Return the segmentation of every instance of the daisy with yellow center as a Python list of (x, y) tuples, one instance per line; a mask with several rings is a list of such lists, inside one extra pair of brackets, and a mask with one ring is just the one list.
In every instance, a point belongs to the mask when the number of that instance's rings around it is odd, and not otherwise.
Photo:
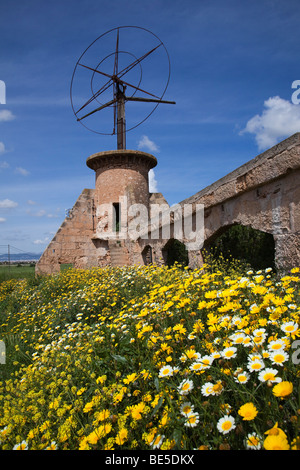
[(157, 434), (157, 435), (151, 443), (150, 445), (152, 445), (153, 449), (160, 448), (161, 445), (165, 436), (163, 435)]
[(247, 435), (245, 445), (246, 443), (246, 448), (252, 450), (260, 450), (261, 448), (261, 439), (256, 432), (252, 432), (254, 433), (250, 433)]
[(185, 402), (181, 405), (180, 409), (180, 413), (184, 416), (186, 416), (193, 412), (194, 408), (194, 406), (190, 403), (192, 402)]
[(202, 370), (203, 369), (202, 365), (203, 364), (199, 362), (195, 362), (190, 366), (190, 370), (195, 371), (193, 372), (198, 372)]
[(200, 358), (190, 366), (190, 370), (197, 372), (205, 369), (208, 369), (211, 365), (214, 359), (213, 357), (207, 355)]
[(230, 337), (231, 341), (235, 344), (242, 344), (246, 338), (245, 334), (243, 332), (239, 332), (237, 333), (236, 333)]
[(281, 325), (281, 330), (283, 331), (287, 334), (295, 334), (298, 329), (298, 323), (291, 321), (290, 322), (286, 322)]
[(213, 389), (213, 384), (210, 382), (206, 382), (201, 388), (201, 393), (205, 396), (215, 395), (215, 393)]
[(237, 353), (237, 348), (235, 347), (227, 347), (229, 348), (225, 348), (221, 353), (222, 357), (229, 360), (230, 359), (235, 358)]
[(177, 389), (180, 395), (186, 395), (193, 389), (194, 385), (192, 381), (188, 379), (184, 380), (183, 380)]
[(265, 328), (259, 328), (261, 329), (256, 329), (252, 332), (253, 336), (257, 337), (266, 336), (266, 332)]
[(265, 367), (263, 361), (260, 359), (255, 359), (257, 360), (252, 360), (248, 363), (247, 367), (250, 372), (257, 372), (264, 368)]
[(170, 366), (164, 366), (160, 369), (159, 373), (159, 377), (163, 377), (172, 376), (173, 374), (173, 368)]
[(23, 440), (21, 443), (16, 444), (13, 448), (13, 450), (28, 450), (28, 446), (27, 442)]
[(268, 345), (268, 349), (271, 351), (276, 351), (281, 349), (285, 349), (286, 345), (286, 344), (282, 339), (278, 339), (276, 340), (272, 340)]
[(229, 433), (231, 431), (236, 428), (234, 417), (230, 415), (220, 418), (217, 424), (217, 428), (220, 433), (225, 434)]
[(58, 448), (57, 443), (54, 441), (53, 440), (50, 444), (45, 450), (57, 450)]
[(257, 416), (258, 412), (252, 401), (241, 406), (238, 411), (238, 414), (243, 417), (243, 420), (249, 421), (254, 419)]
[(199, 414), (196, 412), (191, 412), (187, 417), (187, 419), (185, 423), (183, 424), (187, 427), (195, 427), (199, 422)]
[(238, 374), (235, 378), (235, 381), (238, 383), (242, 384), (247, 383), (250, 377), (248, 373), (243, 371), (239, 373)]
[(277, 383), (281, 381), (282, 379), (275, 376), (278, 374), (278, 370), (270, 368), (267, 368), (258, 373), (258, 379), (262, 382), (267, 382), (272, 383), (277, 382)]
[(277, 351), (275, 351), (270, 354), (270, 358), (273, 364), (279, 365), (282, 366), (284, 362), (285, 362), (288, 360), (289, 356), (285, 351), (281, 350)]

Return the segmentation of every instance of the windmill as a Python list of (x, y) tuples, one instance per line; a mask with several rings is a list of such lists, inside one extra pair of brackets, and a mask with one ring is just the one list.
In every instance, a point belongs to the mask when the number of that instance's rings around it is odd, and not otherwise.
[[(110, 135), (117, 135), (117, 149), (126, 149), (126, 132), (138, 126), (149, 117), (160, 103), (175, 104), (175, 102), (162, 99), (169, 83), (170, 71), (169, 57), (165, 47), (158, 37), (146, 29), (133, 26), (121, 26), (108, 31), (91, 43), (78, 60), (73, 72), (70, 91), (72, 108), (78, 122), (94, 132), (101, 134), (109, 134), (100, 130), (95, 120), (90, 124), (91, 118), (107, 108), (113, 109), (113, 129)], [(167, 63), (167, 78), (164, 82), (163, 89), (159, 93), (141, 87), (142, 77), (142, 66), (159, 53), (163, 53), (164, 59)], [(126, 127), (126, 115), (125, 110), (127, 102), (135, 102), (152, 103), (153, 107), (146, 117), (128, 129)], [(88, 99), (78, 99), (74, 91), (77, 73), (84, 70), (91, 74), (90, 85), (91, 90)], [(146, 46), (145, 35), (150, 38), (153, 46), (143, 51), (138, 56), (120, 47), (121, 39), (128, 32), (135, 35), (135, 40), (130, 43), (133, 45)], [(93, 63), (89, 63), (91, 49), (95, 47), (99, 41), (104, 43), (108, 38), (115, 43), (114, 50), (107, 55), (98, 63), (99, 57)], [(135, 76), (135, 83), (130, 80), (130, 73), (137, 68), (138, 72)], [(137, 39), (140, 32), (143, 36), (142, 40)], [(97, 79), (100, 75), (102, 80), (97, 85)], [(110, 100), (106, 93), (110, 93)], [(111, 69), (107, 70), (109, 64)], [(155, 71), (159, 73), (160, 69)]]

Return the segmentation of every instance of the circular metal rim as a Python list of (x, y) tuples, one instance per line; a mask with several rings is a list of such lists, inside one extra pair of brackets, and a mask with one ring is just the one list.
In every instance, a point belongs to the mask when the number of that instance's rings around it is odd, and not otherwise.
[[(168, 75), (165, 88), (164, 89), (160, 99), (164, 97), (169, 84), (171, 71), (170, 60), (168, 52), (164, 44), (158, 36), (151, 31), (145, 28), (138, 26), (120, 26), (111, 29), (102, 34), (95, 39), (83, 52), (78, 59), (74, 68), (71, 80), (70, 89), (70, 94), (71, 106), (74, 114), (76, 117), (76, 114), (73, 103), (72, 95), (72, 91), (73, 83), (77, 67), (81, 59), (88, 49), (93, 46), (93, 44), (104, 36), (110, 33), (119, 29), (129, 28), (133, 28), (142, 30), (150, 34), (156, 38), (163, 47), (165, 51), (167, 57), (168, 65)], [(159, 104), (157, 103), (149, 114), (145, 115), (147, 116), (137, 124), (131, 127), (125, 131), (126, 133), (136, 128), (146, 121), (155, 111)], [(90, 128), (84, 124), (80, 121), (81, 125), (92, 132), (101, 135), (113, 135), (113, 133), (107, 133), (96, 131)]]

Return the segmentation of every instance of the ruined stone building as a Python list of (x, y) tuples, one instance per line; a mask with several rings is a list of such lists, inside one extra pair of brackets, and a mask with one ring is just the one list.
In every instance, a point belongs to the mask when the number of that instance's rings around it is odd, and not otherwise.
[[(166, 249), (170, 239), (176, 238), (176, 218), (169, 209), (169, 226), (165, 232), (161, 216), (154, 218), (156, 224), (153, 238), (153, 225), (133, 211), (131, 207), (144, 209), (149, 217), (161, 207), (166, 212), (168, 205), (161, 193), (149, 193), (149, 170), (157, 165), (157, 160), (153, 155), (135, 150), (116, 150), (97, 153), (87, 159), (87, 166), (95, 172), (95, 188), (84, 189), (36, 265), (36, 272), (42, 274), (59, 272), (61, 264), (70, 264), (77, 268), (88, 268), (96, 266), (108, 266), (137, 265), (153, 263), (162, 265), (166, 260)], [(244, 225), (269, 233), (274, 237), (275, 247), (275, 261), (278, 268), (287, 269), (293, 266), (300, 266), (300, 133), (297, 133), (251, 160), (206, 188), (179, 203), (179, 207), (189, 206), (192, 211), (191, 218), (196, 217), (197, 207), (203, 207), (202, 243), (188, 250), (190, 267), (201, 266), (202, 261), (201, 250), (212, 240), (234, 224)], [(135, 227), (135, 237), (128, 233), (128, 223)], [(182, 242), (187, 242), (183, 235)]]

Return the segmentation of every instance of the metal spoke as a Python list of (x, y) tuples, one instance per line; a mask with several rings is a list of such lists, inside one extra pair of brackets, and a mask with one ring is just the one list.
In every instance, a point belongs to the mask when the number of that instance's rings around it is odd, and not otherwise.
[(101, 110), (112, 105), (113, 104), (117, 102), (117, 99), (114, 99), (97, 108), (85, 115), (80, 118), (77, 118), (77, 121), (80, 121), (85, 118), (95, 113), (96, 112)]

